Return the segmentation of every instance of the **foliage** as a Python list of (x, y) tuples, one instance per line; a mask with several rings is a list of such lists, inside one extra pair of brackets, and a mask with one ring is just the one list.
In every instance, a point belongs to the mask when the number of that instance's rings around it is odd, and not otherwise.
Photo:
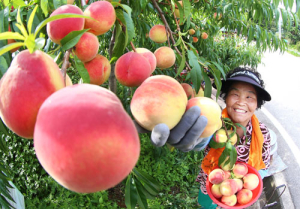
[[(243, 1), (229, 0), (224, 1), (210, 0), (191, 1), (183, 0), (183, 7), (175, 0), (144, 0), (138, 1), (132, 0), (122, 1), (120, 5), (117, 0), (113, 0), (117, 17), (115, 24), (110, 31), (98, 37), (101, 54), (109, 57), (113, 71), (116, 60), (128, 51), (133, 50), (135, 46), (147, 48), (152, 51), (161, 46), (167, 45), (173, 48), (176, 55), (176, 62), (174, 67), (164, 70), (157, 69), (153, 74), (167, 74), (180, 81), (185, 80), (193, 83), (197, 93), (201, 85), (205, 82), (205, 96), (210, 96), (211, 78), (215, 81), (219, 95), (222, 79), (230, 69), (240, 65), (249, 65), (255, 69), (260, 62), (262, 53), (268, 49), (284, 51), (288, 48), (285, 39), (280, 39), (268, 26), (278, 22), (281, 14), (283, 22), (290, 29), (293, 23), (298, 29), (298, 22), (300, 2), (296, 1), (297, 13), (291, 13), (294, 1), (286, 0), (247, 0)], [(149, 135), (140, 135), (142, 146), (141, 156), (138, 163), (132, 173), (128, 176), (126, 187), (120, 187), (127, 191), (126, 200), (127, 207), (134, 207), (136, 203), (143, 208), (151, 207), (156, 208), (166, 207), (175, 208), (196, 207), (197, 186), (195, 184), (195, 179), (202, 156), (202, 152), (195, 152), (183, 153), (176, 150), (172, 152), (165, 147), (161, 148), (154, 148), (149, 142)], [(56, 17), (50, 17), (51, 12), (68, 2), (65, 0), (57, 0), (11, 1), (5, 0), (0, 2), (0, 78), (7, 71), (13, 58), (18, 52), (11, 54), (10, 50), (16, 47), (20, 47), (19, 52), (27, 48), (32, 52), (38, 49), (48, 53), (62, 69), (68, 59), (71, 66), (61, 71), (71, 76), (73, 83), (83, 82), (88, 83), (89, 79), (87, 72), (80, 60), (70, 53), (84, 31), (75, 31), (68, 35), (62, 42), (62, 46), (53, 43), (49, 38), (45, 29), (47, 22), (66, 17), (78, 17), (78, 15), (60, 15)], [(99, 207), (118, 208), (117, 203), (109, 200), (109, 190), (92, 194), (78, 194), (68, 191), (57, 184), (43, 169), (36, 158), (32, 141), (23, 139), (10, 132), (2, 135), (8, 145), (9, 149), (1, 146), (0, 174), (5, 173), (12, 178), (21, 191), (25, 195), (26, 203), (29, 208), (45, 207), (54, 208), (75, 207), (85, 207), (90, 208)], [(135, 89), (122, 86), (112, 77), (103, 86), (113, 91), (120, 99), (126, 111), (130, 114), (130, 102)], [(145, 36), (154, 24), (164, 24), (170, 36), (167, 43), (159, 44), (155, 43)], [(6, 194), (9, 178), (0, 176), (0, 180), (5, 184), (0, 184), (0, 206), (7, 207), (6, 202), (1, 201), (3, 196), (10, 197)], [(195, 36), (200, 40), (195, 43), (192, 36), (187, 31), (192, 28), (196, 30)], [(75, 4), (82, 9), (86, 8), (85, 1), (76, 0)], [(180, 13), (180, 18), (173, 18), (176, 4)], [(7, 45), (7, 39), (17, 39), (16, 43)], [(210, 36), (206, 39), (200, 38), (204, 31)], [(285, 8), (278, 8), (281, 2)], [(7, 32), (10, 25), (12, 32)], [(4, 165), (9, 165), (10, 170)]]

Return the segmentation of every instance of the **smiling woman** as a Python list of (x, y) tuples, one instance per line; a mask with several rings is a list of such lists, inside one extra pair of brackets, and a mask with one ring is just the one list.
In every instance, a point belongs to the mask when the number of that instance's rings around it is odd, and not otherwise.
[[(270, 94), (265, 90), (263, 81), (260, 77), (259, 73), (247, 68), (238, 67), (231, 72), (227, 74), (226, 79), (222, 81), (221, 97), (225, 100), (226, 106), (222, 113), (222, 118), (230, 118), (234, 123), (238, 123), (246, 128), (246, 135), (240, 126), (236, 126), (236, 132), (239, 137), (238, 143), (235, 146), (237, 153), (237, 161), (248, 163), (261, 173), (270, 166), (270, 133), (267, 127), (263, 123), (259, 122), (254, 113), (256, 109), (260, 108), (265, 102), (271, 100)], [(205, 157), (201, 164), (202, 169), (200, 171), (196, 181), (200, 183), (200, 189), (198, 199), (200, 205), (205, 208), (215, 208), (216, 206), (207, 194), (206, 186), (207, 172), (205, 169), (206, 165), (205, 162), (211, 162), (210, 160), (217, 157), (216, 154), (218, 149), (211, 148), (208, 145), (205, 149)]]

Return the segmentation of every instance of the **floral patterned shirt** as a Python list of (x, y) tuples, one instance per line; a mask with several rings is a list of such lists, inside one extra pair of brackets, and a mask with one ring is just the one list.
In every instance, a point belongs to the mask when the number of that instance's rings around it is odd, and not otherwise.
[[(252, 128), (252, 123), (250, 119), (246, 127), (246, 136), (243, 136), (238, 144), (239, 145), (235, 145), (237, 152), (237, 161), (239, 161), (247, 163), (249, 159), (250, 146), (251, 142)], [(263, 147), (262, 152), (262, 157), (267, 169), (270, 165), (270, 133), (268, 129), (264, 124), (260, 122), (260, 128), (262, 132), (264, 139)], [(200, 188), (203, 194), (207, 194), (206, 188), (206, 184), (207, 174), (201, 169), (197, 177), (196, 181), (200, 183)], [(207, 155), (211, 147), (207, 146), (204, 151), (204, 155)], [(201, 168), (201, 164), (200, 163), (200, 168)]]

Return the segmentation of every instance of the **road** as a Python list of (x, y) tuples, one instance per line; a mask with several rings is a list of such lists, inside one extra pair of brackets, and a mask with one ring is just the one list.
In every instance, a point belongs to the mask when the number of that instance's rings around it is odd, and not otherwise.
[(300, 181), (298, 176), (300, 171), (300, 110), (299, 106), (300, 102), (299, 96), (300, 86), (300, 70), (299, 66), (300, 62), (300, 57), (296, 57), (287, 53), (281, 54), (278, 52), (266, 52), (262, 60), (263, 64), (258, 66), (258, 72), (260, 72), (265, 83), (265, 88), (272, 95), (272, 100), (264, 105), (262, 109), (257, 112), (259, 119), (274, 131), (278, 137), (278, 153), (287, 167), (282, 173), (287, 184), (289, 192), (295, 208), (300, 208), (300, 197), (299, 199), (300, 191)]

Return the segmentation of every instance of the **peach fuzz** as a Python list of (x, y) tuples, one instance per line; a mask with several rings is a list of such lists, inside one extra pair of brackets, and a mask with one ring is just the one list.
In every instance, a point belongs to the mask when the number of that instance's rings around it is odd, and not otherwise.
[(237, 201), (237, 199), (236, 195), (233, 195), (229, 196), (222, 196), (221, 201), (222, 203), (229, 206), (233, 206), (236, 205)]
[(32, 54), (27, 50), (23, 50), (15, 57), (7, 71), (1, 79), (0, 96), (0, 116), (8, 128), (18, 135), (24, 138), (32, 138), (37, 115), (40, 107), (47, 97), (56, 91), (63, 88), (65, 86), (63, 77), (58, 66), (49, 55), (41, 51), (36, 51)]
[(161, 69), (164, 69), (172, 67), (175, 64), (176, 58), (174, 51), (169, 47), (165, 46), (163, 46), (155, 50), (154, 54), (156, 58), (157, 62), (157, 67)]
[(236, 178), (232, 179), (235, 180), (237, 184), (237, 189), (238, 187), (237, 192), (241, 190), (242, 188), (243, 190), (243, 183), (242, 179)]
[(75, 55), (83, 62), (87, 62), (92, 60), (98, 54), (99, 46), (98, 38), (94, 34), (87, 32), (85, 32), (81, 37), (78, 42), (75, 46)]
[(131, 101), (130, 107), (133, 116), (138, 124), (150, 131), (153, 129), (156, 124), (165, 123), (171, 130), (179, 122), (183, 114), (184, 114), (187, 102), (187, 97), (182, 87), (178, 81), (171, 77), (166, 75), (156, 75), (150, 77), (143, 82), (136, 90)]
[(245, 189), (255, 190), (254, 189), (259, 185), (259, 179), (257, 175), (253, 173), (250, 173), (246, 174), (243, 178), (244, 185), (243, 185)]
[(213, 184), (219, 184), (223, 182), (225, 178), (225, 174), (223, 170), (219, 168), (217, 168), (213, 170), (209, 173), (208, 178), (209, 182), (211, 182)]
[(253, 194), (251, 190), (247, 189), (243, 189), (239, 191), (236, 196), (237, 196), (237, 202), (240, 204), (246, 204), (250, 202), (253, 196)]
[(207, 39), (208, 38), (208, 34), (205, 32), (204, 31), (201, 35), (202, 40), (203, 39)]
[(88, 84), (78, 84), (64, 88), (48, 97), (40, 108), (34, 132), (34, 146), (37, 157), (40, 163), (50, 176), (56, 180), (59, 184), (72, 191), (80, 193), (92, 193), (108, 189), (117, 185), (129, 174), (134, 167), (139, 157), (140, 151), (140, 143), (137, 131), (132, 120), (125, 110), (117, 96), (107, 89), (99, 86)]
[(233, 195), (237, 192), (238, 188), (238, 186), (235, 180), (231, 179), (227, 179), (223, 181), (220, 185), (220, 191), (223, 196), (229, 196)]
[(84, 29), (85, 28), (86, 29), (90, 28), (89, 32), (90, 32), (96, 35), (96, 36), (101, 35), (109, 31), (114, 24), (116, 19), (116, 15), (115, 10), (111, 3), (106, 1), (98, 1), (91, 3), (84, 11), (84, 15), (92, 17), (92, 18), (96, 20), (89, 19), (85, 19)]
[(220, 184), (213, 184), (211, 188), (211, 192), (214, 197), (217, 198), (221, 198), (223, 196), (220, 192)]
[[(84, 27), (84, 22), (85, 22), (84, 18), (65, 18), (53, 21), (47, 23), (47, 33), (49, 37), (54, 43), (59, 44), (62, 39), (71, 32), (73, 31), (82, 30)], [(50, 16), (50, 17), (55, 15), (69, 13), (83, 15), (83, 13), (81, 9), (75, 5), (73, 5), (67, 4), (60, 7), (55, 10)]]
[(167, 34), (166, 29), (164, 25), (155, 25), (150, 29), (149, 34), (149, 38), (156, 43), (163, 43), (167, 41)]
[(217, 102), (210, 98), (204, 97), (194, 97), (196, 98), (191, 98), (188, 102), (186, 110), (196, 105), (200, 107), (201, 111), (201, 115), (203, 115), (207, 117), (208, 121), (207, 125), (204, 130), (200, 137), (204, 138), (207, 137), (211, 136), (216, 130), (220, 129), (222, 125), (221, 118), (221, 109)]
[(136, 52), (140, 54), (146, 58), (149, 62), (151, 69), (151, 73), (153, 73), (155, 71), (156, 67), (156, 58), (154, 54), (155, 53), (153, 53), (149, 50), (145, 48), (136, 48)]
[(99, 54), (97, 54), (95, 58), (88, 62), (84, 63), (84, 66), (87, 70), (90, 77), (90, 84), (101, 85), (108, 80), (109, 77), (111, 72), (111, 66), (108, 59), (105, 57)]
[(138, 53), (134, 52), (128, 52), (124, 54), (117, 60), (115, 67), (115, 75), (120, 84), (130, 87), (135, 87), (141, 85), (142, 82), (149, 77), (150, 77), (151, 71), (151, 67), (149, 61), (145, 57)]
[(227, 171), (223, 170), (225, 174), (225, 179), (223, 180), (230, 179), (231, 175), (231, 171)]
[(182, 86), (186, 94), (188, 99), (191, 98), (195, 97), (194, 96), (194, 92), (192, 86), (187, 83), (181, 83)]
[(248, 172), (248, 168), (246, 164), (242, 163), (236, 163), (232, 171), (235, 177), (238, 178), (243, 178)]

